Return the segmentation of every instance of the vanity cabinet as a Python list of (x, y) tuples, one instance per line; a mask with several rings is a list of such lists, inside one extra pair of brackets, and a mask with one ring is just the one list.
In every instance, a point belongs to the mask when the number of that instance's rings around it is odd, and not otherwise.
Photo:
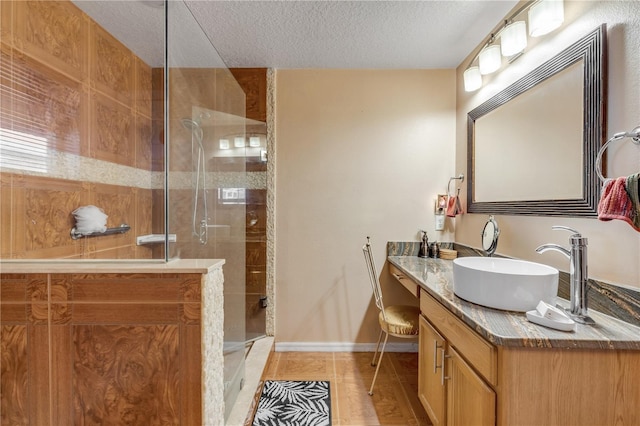
[(434, 425), (567, 426), (640, 425), (640, 327), (594, 310), (589, 313), (596, 322), (595, 326), (577, 324), (573, 332), (558, 331), (529, 322), (523, 313), (496, 310), (468, 302), (456, 296), (453, 290), (453, 263), (447, 260), (389, 255), (387, 259), (392, 277), (415, 295), (412, 283), (417, 286), (421, 315), (420, 323), (418, 396)]
[(640, 381), (640, 350), (626, 349), (568, 347), (542, 347), (493, 345), (445, 307), (425, 290), (420, 289), (420, 328), (418, 393), (420, 400), (434, 425), (490, 425), (507, 426), (530, 425), (590, 425), (597, 426), (613, 424), (640, 425)]
[(481, 375), (475, 372), (478, 368), (488, 376), (495, 379), (495, 348), (486, 342), (450, 313), (425, 292), (421, 290), (420, 300), (421, 309), (419, 347), (419, 378), (418, 382), (419, 398), (434, 425), (495, 425), (496, 394)]

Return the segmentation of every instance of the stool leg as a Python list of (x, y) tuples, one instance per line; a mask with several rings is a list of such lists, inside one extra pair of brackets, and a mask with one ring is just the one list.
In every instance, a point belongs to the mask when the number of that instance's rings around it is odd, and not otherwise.
[(376, 358), (380, 345), (380, 343), (382, 338), (383, 330), (381, 329), (378, 340), (376, 348), (374, 354), (371, 364), (371, 366), (376, 366)]
[(388, 337), (388, 333), (385, 333), (385, 337), (381, 352), (380, 351), (380, 356), (378, 359), (378, 361), (376, 369), (369, 393), (369, 395), (373, 395), (373, 389), (382, 360), (384, 353)]

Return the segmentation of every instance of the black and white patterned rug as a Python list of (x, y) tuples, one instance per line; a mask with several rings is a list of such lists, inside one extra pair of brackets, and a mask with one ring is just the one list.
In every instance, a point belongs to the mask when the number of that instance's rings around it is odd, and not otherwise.
[(331, 408), (330, 387), (328, 381), (265, 381), (252, 426), (331, 426)]

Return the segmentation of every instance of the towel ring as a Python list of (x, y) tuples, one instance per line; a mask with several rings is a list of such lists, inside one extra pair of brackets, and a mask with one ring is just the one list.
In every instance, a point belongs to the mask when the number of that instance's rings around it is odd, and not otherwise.
[(605, 183), (608, 179), (603, 176), (602, 171), (602, 160), (603, 154), (606, 150), (609, 144), (614, 141), (626, 138), (631, 138), (633, 143), (640, 146), (640, 125), (629, 132), (620, 132), (613, 135), (600, 149), (597, 154), (596, 159), (596, 172), (598, 177), (602, 183)]

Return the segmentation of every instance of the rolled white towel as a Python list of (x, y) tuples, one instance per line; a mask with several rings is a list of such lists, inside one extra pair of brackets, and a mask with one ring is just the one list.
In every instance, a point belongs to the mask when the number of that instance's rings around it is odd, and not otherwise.
[(76, 231), (83, 234), (97, 232), (105, 232), (107, 228), (106, 224), (107, 216), (102, 209), (92, 205), (84, 206), (78, 208), (72, 212), (76, 220)]

